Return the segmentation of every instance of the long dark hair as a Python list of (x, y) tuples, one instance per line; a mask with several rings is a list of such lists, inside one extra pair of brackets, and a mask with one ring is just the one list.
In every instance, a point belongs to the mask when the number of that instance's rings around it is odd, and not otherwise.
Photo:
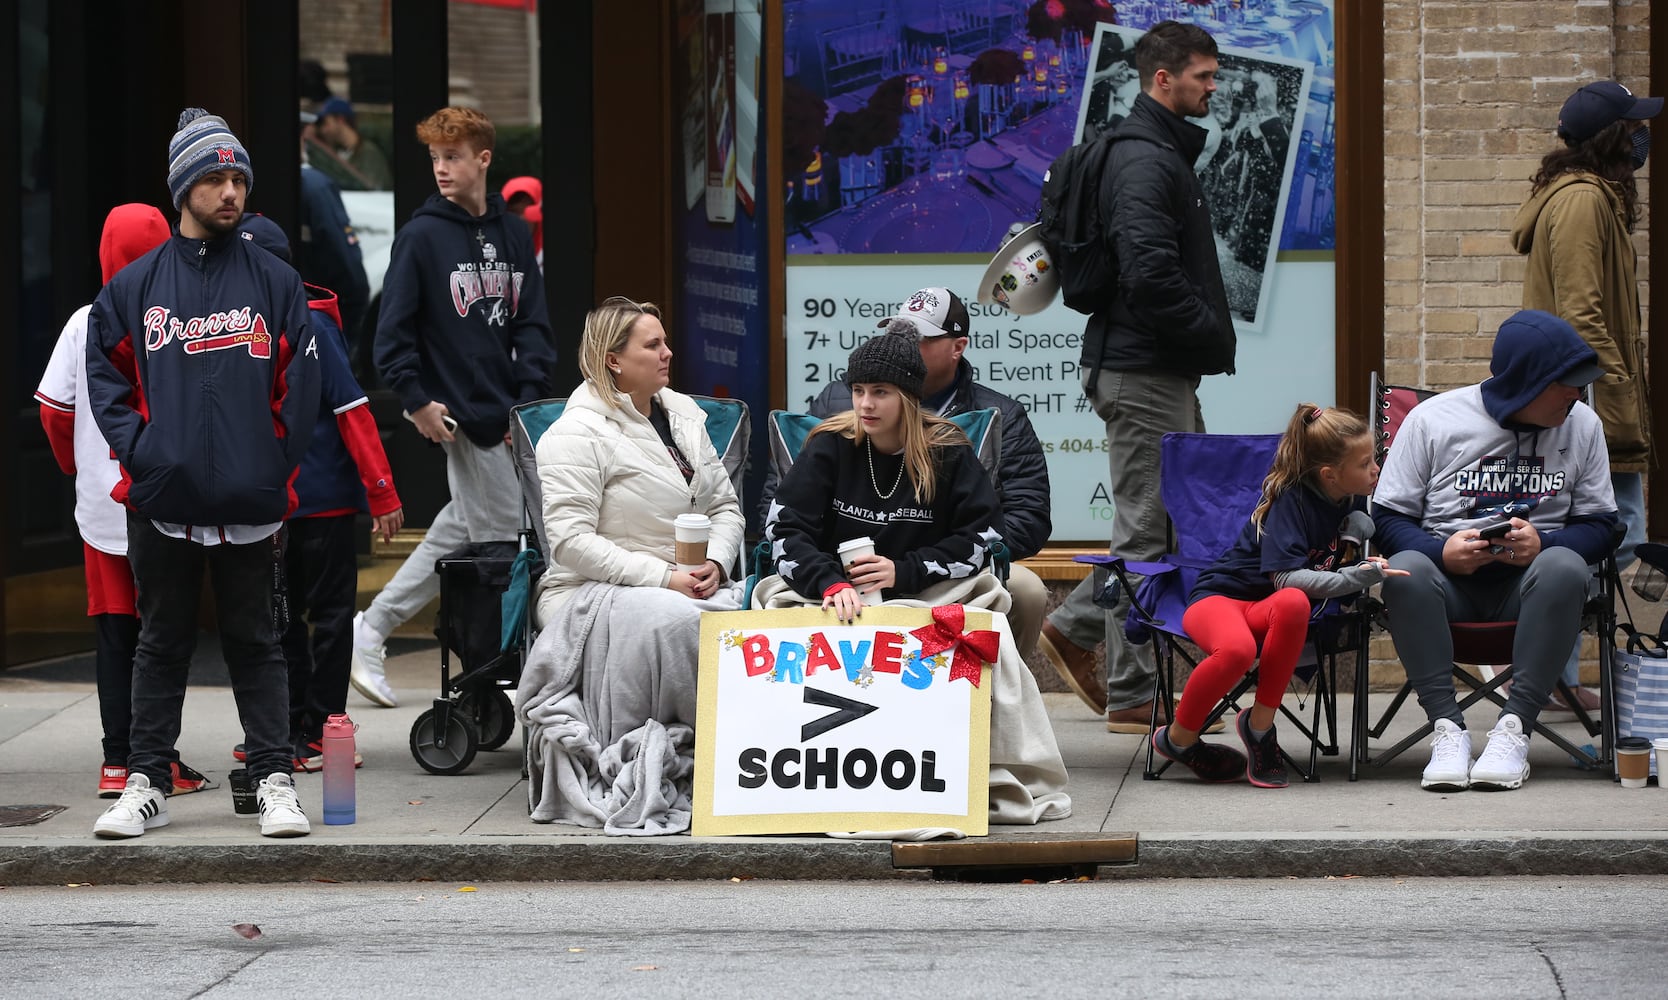
[(1532, 195), (1538, 195), (1546, 186), (1565, 173), (1584, 172), (1598, 176), (1609, 182), (1622, 199), (1627, 230), (1631, 233), (1638, 220), (1638, 195), (1632, 162), (1632, 132), (1638, 123), (1619, 119), (1586, 140), (1566, 141), (1566, 145), (1548, 152), (1542, 159), (1538, 169), (1531, 179)]

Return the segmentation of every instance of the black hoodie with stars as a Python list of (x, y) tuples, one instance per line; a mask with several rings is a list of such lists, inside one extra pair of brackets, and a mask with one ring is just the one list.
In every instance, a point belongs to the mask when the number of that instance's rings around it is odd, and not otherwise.
[(1000, 508), (991, 479), (971, 448), (965, 444), (934, 449), (937, 486), (932, 504), (919, 502), (901, 456), (877, 452), (832, 432), (813, 435), (781, 481), (764, 528), (776, 570), (796, 592), (806, 599), (820, 599), (828, 588), (847, 579), (835, 553), (841, 542), (865, 536), (874, 540), (876, 553), (895, 561), (896, 585), (882, 592), (882, 598), (912, 596), (938, 583), (972, 576), (989, 564), (988, 534), (1002, 531)]

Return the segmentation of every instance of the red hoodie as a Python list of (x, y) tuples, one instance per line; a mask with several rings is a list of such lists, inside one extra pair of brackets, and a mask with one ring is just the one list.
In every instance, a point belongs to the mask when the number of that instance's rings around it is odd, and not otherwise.
[[(122, 269), (168, 239), (171, 230), (166, 219), (154, 206), (128, 202), (112, 208), (105, 221), (100, 241), (99, 254), (103, 283), (107, 283)], [(85, 406), (85, 399), (72, 401), (52, 400), (37, 392), (36, 397), (41, 403), (41, 420), (55, 458), (66, 475), (74, 475), (77, 467), (74, 450), (75, 405)], [(85, 357), (83, 351), (78, 353), (78, 359)], [(82, 418), (92, 420), (89, 413)]]

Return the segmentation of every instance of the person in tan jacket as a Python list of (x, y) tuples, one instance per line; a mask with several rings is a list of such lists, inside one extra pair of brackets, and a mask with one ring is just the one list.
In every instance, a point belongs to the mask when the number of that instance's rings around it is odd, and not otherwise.
[[(1646, 121), (1662, 112), (1663, 98), (1637, 97), (1616, 81), (1599, 81), (1577, 90), (1562, 106), (1557, 132), (1562, 144), (1545, 155), (1531, 181), (1531, 193), (1517, 213), (1510, 236), (1516, 251), (1527, 256), (1522, 307), (1547, 311), (1566, 319), (1597, 353), (1605, 374), (1593, 385), (1594, 407), (1603, 421), (1614, 492), (1626, 535), (1616, 558), (1623, 569), (1634, 561), (1634, 547), (1646, 540), (1643, 477), (1650, 464), (1652, 451), (1635, 251), (1631, 235), (1639, 216), (1635, 171), (1644, 165), (1652, 140)], [(1597, 708), (1599, 698), (1577, 687), (1578, 646), (1571, 656), (1563, 678), (1590, 708)]]

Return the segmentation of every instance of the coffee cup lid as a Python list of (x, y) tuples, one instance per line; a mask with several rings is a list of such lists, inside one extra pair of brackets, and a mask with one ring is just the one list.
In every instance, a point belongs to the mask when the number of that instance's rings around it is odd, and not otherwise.
[(704, 514), (696, 513), (684, 513), (677, 515), (675, 521), (676, 524), (686, 526), (705, 526), (710, 525), (711, 521), (710, 517)]
[(1652, 743), (1649, 739), (1639, 736), (1620, 737), (1616, 742), (1616, 750), (1621, 751), (1642, 751), (1652, 749)]
[(843, 552), (856, 548), (867, 547), (873, 547), (873, 542), (871, 538), (867, 537), (860, 537), (845, 541), (839, 544), (836, 551)]

